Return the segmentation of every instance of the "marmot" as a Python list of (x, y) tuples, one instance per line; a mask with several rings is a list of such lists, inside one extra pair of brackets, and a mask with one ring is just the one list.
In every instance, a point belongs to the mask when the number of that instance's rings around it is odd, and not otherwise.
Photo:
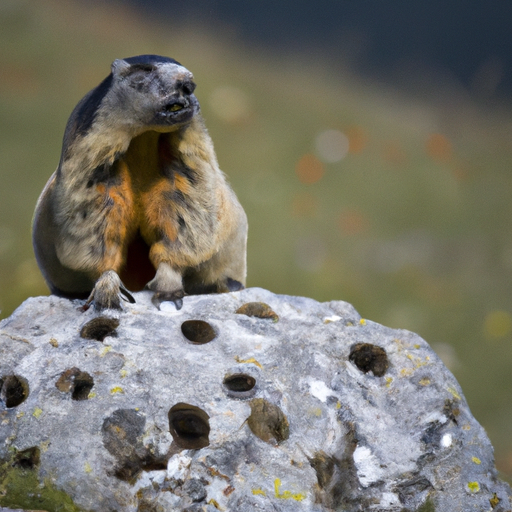
[(120, 308), (120, 293), (133, 302), (127, 288), (136, 291), (146, 287), (154, 292), (152, 301), (158, 308), (162, 301), (173, 301), (181, 309), (184, 294), (224, 292), (244, 288), (246, 276), (247, 219), (244, 211), (219, 168), (212, 143), (201, 117), (192, 73), (173, 59), (154, 55), (142, 55), (114, 61), (109, 76), (79, 102), (70, 116), (65, 131), (60, 163), (46, 185), (36, 205), (33, 223), (33, 244), (38, 264), (52, 293), (69, 298), (90, 298), (96, 309)]

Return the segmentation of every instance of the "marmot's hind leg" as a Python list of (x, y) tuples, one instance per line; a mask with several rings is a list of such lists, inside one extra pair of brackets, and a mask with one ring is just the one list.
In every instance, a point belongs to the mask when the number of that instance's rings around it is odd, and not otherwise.
[(241, 229), (236, 237), (229, 239), (219, 251), (209, 260), (205, 262), (198, 267), (193, 269), (186, 275), (184, 280), (186, 294), (195, 294), (223, 293), (244, 290), (246, 275), (246, 265), (245, 258), (240, 257), (241, 254), (245, 255), (246, 247), (246, 237), (245, 232)]
[(241, 282), (228, 277), (223, 279), (219, 282), (211, 283), (202, 282), (197, 280), (191, 281), (185, 283), (185, 291), (187, 295), (192, 295), (211, 294), (231, 292), (239, 291), (245, 288)]

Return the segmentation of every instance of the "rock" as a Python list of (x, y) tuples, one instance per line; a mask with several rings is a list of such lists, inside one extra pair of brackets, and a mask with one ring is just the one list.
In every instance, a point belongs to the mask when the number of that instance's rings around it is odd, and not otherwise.
[(227, 294), (185, 297), (183, 308), (177, 312), (172, 303), (164, 303), (159, 311), (151, 304), (149, 292), (135, 294), (136, 304), (127, 304), (123, 312), (95, 315), (93, 308), (85, 312), (79, 310), (80, 302), (51, 297), (30, 298), (0, 325), (0, 507), (14, 509), (88, 511), (331, 511), (511, 511), (511, 488), (496, 478), (492, 447), (482, 427), (472, 416), (458, 383), (425, 341), (409, 331), (390, 329), (361, 318), (350, 304), (342, 302), (319, 303), (311, 299), (276, 295), (258, 288)]

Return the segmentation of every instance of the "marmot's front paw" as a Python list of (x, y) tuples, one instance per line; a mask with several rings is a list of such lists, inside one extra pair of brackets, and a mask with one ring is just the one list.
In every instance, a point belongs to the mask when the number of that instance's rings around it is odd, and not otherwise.
[(95, 310), (100, 311), (104, 309), (122, 309), (120, 300), (122, 295), (129, 303), (135, 303), (135, 300), (131, 294), (126, 288), (115, 271), (110, 270), (103, 273), (97, 281), (84, 307), (86, 309), (93, 301)]
[(183, 305), (183, 298), (185, 294), (182, 282), (181, 273), (171, 267), (171, 265), (165, 262), (159, 264), (155, 277), (144, 287), (155, 292), (152, 298), (152, 303), (159, 309), (162, 302), (169, 301), (174, 302), (177, 310), (181, 309)]

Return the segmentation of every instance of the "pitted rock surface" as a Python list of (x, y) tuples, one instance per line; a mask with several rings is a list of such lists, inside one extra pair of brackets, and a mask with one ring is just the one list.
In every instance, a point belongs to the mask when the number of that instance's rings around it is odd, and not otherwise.
[[(322, 303), (306, 298), (276, 295), (262, 289), (254, 288), (227, 294), (185, 297), (182, 310), (164, 302), (160, 311), (151, 304), (149, 292), (135, 294), (136, 304), (125, 304), (123, 312), (108, 312), (103, 322), (93, 310), (79, 311), (80, 302), (52, 297), (31, 298), (0, 324), (0, 507), (16, 509), (107, 511), (350, 511), (511, 511), (511, 488), (496, 478), (492, 447), (484, 431), (471, 414), (458, 383), (423, 339), (408, 331), (391, 329), (361, 318), (351, 305), (340, 301)], [(50, 488), (73, 504), (61, 509), (43, 489)], [(247, 303), (264, 303), (244, 309)]]

